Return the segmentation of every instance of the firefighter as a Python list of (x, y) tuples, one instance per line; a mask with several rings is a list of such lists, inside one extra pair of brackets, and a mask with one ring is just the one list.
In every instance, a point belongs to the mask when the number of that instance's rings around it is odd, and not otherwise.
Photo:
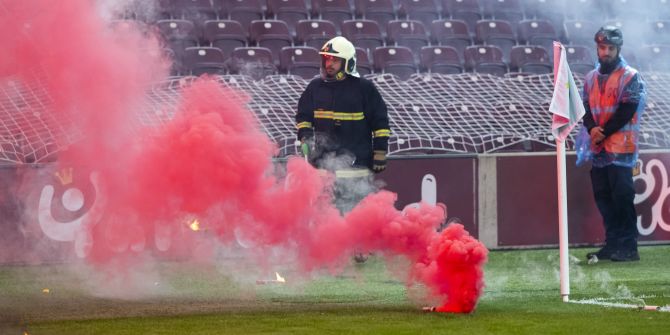
[(602, 217), (605, 230), (605, 244), (599, 251), (587, 254), (589, 261), (601, 259), (616, 261), (634, 261), (639, 260), (637, 245), (637, 217), (634, 205), (635, 194), (632, 169), (636, 164), (638, 156), (638, 140), (641, 115), (644, 109), (645, 85), (639, 73), (620, 56), (623, 39), (621, 30), (613, 26), (603, 26), (595, 35), (599, 65), (585, 76), (583, 93), (586, 112), (583, 123), (586, 133), (584, 150), (578, 150), (578, 154), (587, 156), (592, 162), (591, 178), (593, 193), (597, 207)]

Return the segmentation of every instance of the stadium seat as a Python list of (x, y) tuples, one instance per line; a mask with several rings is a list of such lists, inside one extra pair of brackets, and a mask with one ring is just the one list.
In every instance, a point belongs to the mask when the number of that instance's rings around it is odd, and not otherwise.
[(666, 72), (670, 71), (670, 62), (668, 61), (670, 58), (670, 45), (651, 45), (642, 47), (639, 51), (640, 61), (639, 63), (644, 66), (640, 70), (645, 70), (659, 72)]
[(367, 51), (362, 48), (356, 47), (357, 70), (361, 76), (373, 73), (373, 65), (371, 61)]
[(204, 22), (203, 34), (204, 40), (214, 47), (221, 49), (226, 55), (230, 55), (235, 48), (247, 46), (247, 36), (242, 26), (239, 22), (230, 20), (213, 20)]
[(311, 0), (312, 5), (311, 10), (312, 18), (319, 18), (322, 20), (328, 20), (334, 23), (342, 22), (347, 20), (351, 20), (354, 18), (352, 8), (348, 0)]
[(538, 74), (553, 73), (553, 64), (550, 60), (548, 52), (543, 48), (539, 46), (523, 45), (525, 46), (517, 46), (512, 48), (510, 58), (510, 70), (513, 71), (525, 72)]
[(508, 21), (516, 32), (516, 27), (519, 21), (524, 20), (524, 15), (520, 0), (479, 0), (482, 10), (483, 17), (494, 19), (492, 20), (501, 20)]
[(305, 79), (310, 79), (319, 74), (321, 60), (320, 59), (319, 50), (311, 47), (300, 46), (300, 47), (283, 47), (280, 54), (280, 71), (288, 74), (301, 76)]
[(429, 27), (434, 20), (440, 20), (440, 12), (434, 0), (400, 0), (399, 4), (398, 13), (398, 17), (404, 17), (409, 20), (417, 20), (422, 22), (425, 27)]
[(564, 20), (564, 33), (565, 37), (569, 44), (592, 45), (594, 44), (594, 36), (597, 31), (599, 27), (596, 23), (592, 21), (582, 20)]
[(216, 1), (222, 1), (223, 3), (220, 7), (225, 9), (229, 19), (238, 21), (246, 31), (249, 31), (251, 22), (255, 20), (262, 20), (264, 17), (264, 10), (260, 0), (213, 0)]
[(309, 19), (309, 13), (306, 6), (305, 0), (267, 0), (267, 18), (284, 21), (287, 25), (292, 36), (295, 36), (295, 32), (298, 21)]
[[(410, 20), (393, 20), (388, 22), (387, 30), (388, 36), (388, 45), (408, 46), (411, 50), (418, 50), (422, 47), (429, 45), (429, 39), (425, 27), (420, 21)], [(418, 60), (418, 54), (414, 57)]]
[(191, 21), (183, 20), (159, 20), (156, 24), (161, 34), (170, 48), (175, 52), (175, 56), (179, 58), (183, 55), (184, 49), (188, 47), (194, 47), (198, 45), (198, 40), (195, 26)]
[(319, 49), (329, 40), (337, 35), (336, 28), (332, 21), (320, 20), (300, 20), (296, 28), (296, 45), (303, 45), (312, 47)]
[(276, 74), (277, 71), (274, 62), (271, 49), (260, 47), (242, 47), (234, 50), (228, 63), (229, 72), (232, 74), (238, 74), (250, 76), (255, 80), (260, 80), (266, 76)]
[(481, 20), (477, 22), (475, 36), (475, 43), (480, 44), (495, 45), (501, 48), (503, 52), (503, 60), (508, 63), (509, 61), (508, 55), (510, 54), (511, 50), (517, 43), (517, 42), (512, 25), (508, 21), (494, 20)]
[(597, 59), (591, 51), (595, 49), (584, 46), (576, 45), (570, 45), (566, 46), (565, 45), (566, 51), (567, 60), (570, 66), (571, 71), (577, 73), (585, 74), (589, 72), (595, 68), (596, 61)]
[(379, 47), (374, 50), (373, 55), (374, 63), (376, 71), (383, 73), (390, 73), (396, 75), (402, 80), (407, 80), (412, 74), (417, 73), (417, 66), (414, 60), (412, 50), (406, 47), (399, 46), (397, 47)]
[(670, 44), (670, 21), (658, 20), (651, 23), (651, 31), (652, 31), (646, 39), (648, 44)]
[[(292, 46), (292, 39), (287, 25), (284, 21), (274, 20), (255, 20), (251, 22), (250, 31), (250, 42), (259, 47), (264, 47), (270, 49), (274, 54), (278, 55), (280, 51), (283, 47)], [(278, 65), (278, 59), (276, 59), (276, 65)]]
[(183, 68), (185, 73), (197, 76), (205, 73), (214, 74), (226, 74), (226, 58), (224, 54), (220, 49), (212, 47), (190, 47), (185, 49), (183, 61)]
[(355, 4), (355, 14), (360, 17), (366, 20), (371, 20), (377, 22), (383, 35), (386, 35), (385, 29), (388, 22), (397, 19), (396, 11), (393, 0), (359, 0), (354, 2)]
[(664, 0), (650, 0), (649, 8), (653, 8), (654, 12), (650, 19), (654, 20), (662, 20), (666, 21), (670, 20), (670, 1)]
[[(565, 9), (567, 2), (561, 1), (533, 0), (527, 0), (523, 2), (525, 8), (524, 9), (526, 18), (534, 20), (541, 20), (549, 22), (555, 32), (561, 31), (563, 27), (563, 22), (565, 18)], [(570, 1), (570, 3), (575, 2), (580, 2), (578, 1)]]
[(559, 40), (558, 36), (553, 26), (549, 21), (543, 20), (524, 20), (519, 22), (518, 31), (518, 37), (519, 43), (523, 44), (536, 45), (544, 47), (548, 51), (553, 49), (553, 41)]
[(462, 73), (464, 69), (462, 63), (459, 53), (455, 48), (447, 46), (427, 46), (421, 48), (420, 57), (420, 67), (422, 71), (433, 73), (451, 74)]
[(186, 19), (192, 21), (201, 27), (205, 21), (217, 19), (218, 15), (210, 0), (172, 0), (172, 12), (174, 17), (182, 19)]
[(607, 17), (607, 13), (605, 12), (601, 6), (601, 0), (580, 0), (578, 1), (570, 1), (569, 5), (565, 6), (565, 11), (566, 19), (575, 20), (584, 20), (596, 22), (601, 22)]
[(466, 48), (472, 45), (472, 40), (466, 23), (461, 20), (438, 20), (431, 23), (431, 34), (433, 43), (445, 46), (451, 46), (457, 49), (461, 55), (463, 54)]
[(482, 18), (481, 9), (477, 0), (442, 0), (443, 17), (448, 17), (454, 20), (460, 20), (465, 21), (468, 26), (469, 33), (474, 33), (476, 22)]
[(634, 18), (635, 22), (645, 21), (648, 19), (653, 18), (653, 13), (656, 8), (651, 7), (651, 3), (644, 1), (613, 0), (612, 0), (604, 2), (605, 11), (610, 18)]
[(384, 45), (384, 41), (379, 24), (375, 21), (367, 20), (349, 20), (342, 23), (342, 35), (351, 41), (356, 47), (360, 47), (364, 49), (369, 53), (376, 48)]
[(479, 73), (486, 73), (502, 77), (509, 71), (507, 65), (503, 60), (502, 50), (499, 47), (491, 45), (477, 45), (466, 48), (464, 55), (464, 62), (466, 70), (467, 70)]

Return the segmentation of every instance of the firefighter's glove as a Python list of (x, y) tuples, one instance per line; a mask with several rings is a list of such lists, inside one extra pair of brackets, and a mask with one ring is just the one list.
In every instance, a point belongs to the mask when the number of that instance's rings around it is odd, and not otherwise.
[(374, 151), (373, 160), (373, 170), (375, 173), (379, 173), (385, 170), (387, 161), (386, 158), (386, 151), (380, 150), (376, 150)]

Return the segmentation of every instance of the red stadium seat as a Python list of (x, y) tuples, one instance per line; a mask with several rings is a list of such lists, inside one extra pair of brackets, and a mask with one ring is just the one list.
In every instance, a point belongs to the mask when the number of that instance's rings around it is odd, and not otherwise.
[(305, 79), (311, 79), (319, 74), (321, 60), (320, 59), (319, 50), (314, 48), (301, 46), (302, 47), (288, 47), (282, 48), (280, 55), (280, 71), (284, 72), (288, 74), (301, 76)]
[(425, 27), (429, 27), (434, 20), (440, 20), (440, 12), (434, 0), (400, 0), (399, 4), (398, 13), (398, 17), (404, 17), (409, 20), (417, 20), (422, 22)]
[[(388, 35), (388, 45), (406, 46), (413, 50), (418, 50), (422, 47), (429, 45), (429, 40), (428, 35), (424, 26), (420, 21), (408, 20), (393, 20), (388, 23), (387, 29)], [(418, 53), (416, 57), (418, 58)]]
[(296, 44), (310, 46), (319, 49), (329, 40), (337, 35), (336, 27), (331, 21), (321, 20), (303, 20), (298, 22), (296, 29), (297, 36), (296, 37)]
[(288, 25), (291, 35), (295, 36), (295, 28), (299, 20), (305, 20), (309, 19), (309, 13), (306, 6), (305, 0), (267, 0), (267, 18), (284, 21)]
[(512, 48), (510, 58), (510, 70), (513, 71), (525, 72), (538, 74), (553, 73), (553, 64), (550, 59), (548, 52), (543, 48), (539, 46), (531, 46), (528, 45), (524, 46), (517, 46)]
[(445, 46), (450, 46), (456, 48), (462, 55), (466, 48), (472, 45), (472, 41), (468, 29), (467, 25), (464, 21), (458, 20), (439, 20), (437, 21), (433, 21), (431, 25), (431, 34), (433, 43)]
[[(250, 41), (255, 45), (259, 47), (264, 47), (270, 49), (277, 56), (283, 47), (292, 46), (292, 39), (287, 25), (285, 22), (276, 20), (256, 20), (251, 22), (250, 31)], [(277, 66), (279, 60), (276, 58)]]
[[(357, 16), (367, 20), (372, 20), (378, 22), (380, 30), (385, 29), (388, 22), (397, 19), (396, 11), (393, 0), (359, 0), (355, 2), (355, 12)], [(384, 34), (387, 32), (383, 31), (381, 32)]]
[(570, 66), (571, 71), (578, 73), (585, 74), (589, 72), (595, 68), (596, 59), (591, 51), (594, 49), (585, 46), (573, 45), (567, 45), (566, 48), (566, 52), (567, 60)]
[(520, 43), (525, 44), (542, 46), (547, 50), (553, 50), (553, 41), (558, 41), (559, 39), (553, 25), (548, 20), (524, 20), (519, 22), (518, 31), (518, 39)]
[(236, 48), (230, 58), (228, 66), (231, 74), (240, 74), (249, 76), (256, 80), (260, 80), (266, 76), (276, 74), (277, 70), (275, 66), (271, 50), (267, 48), (259, 47), (245, 47), (241, 48)]
[(214, 47), (220, 48), (225, 54), (230, 55), (235, 48), (247, 46), (247, 36), (242, 26), (239, 22), (230, 20), (213, 20), (204, 22), (203, 35), (205, 41), (209, 43)]
[(254, 20), (262, 20), (264, 16), (264, 10), (260, 0), (214, 0), (215, 3), (220, 2), (221, 3), (220, 8), (227, 13), (229, 19), (238, 21), (246, 31), (249, 31), (250, 24)]
[(210, 0), (172, 0), (172, 12), (174, 17), (191, 20), (199, 26), (201, 27), (204, 22), (208, 20), (213, 20), (217, 19), (218, 15)]
[(406, 47), (399, 46), (397, 47), (379, 47), (375, 49), (373, 55), (375, 67), (378, 72), (385, 73), (391, 73), (397, 76), (402, 80), (407, 80), (412, 74), (417, 73), (417, 68), (412, 51), (412, 50)]
[(477, 0), (442, 0), (443, 15), (454, 20), (464, 20), (468, 26), (469, 32), (474, 32), (476, 23), (478, 20), (482, 19), (481, 9)]
[(421, 70), (433, 73), (451, 74), (463, 72), (463, 66), (459, 53), (455, 48), (446, 46), (427, 46), (421, 48), (420, 57), (420, 66)]
[(476, 45), (466, 48), (464, 55), (464, 60), (465, 68), (468, 70), (480, 73), (486, 73), (503, 77), (508, 71), (507, 65), (503, 60), (502, 50), (499, 47), (490, 45), (485, 46), (483, 45)]
[(356, 47), (357, 70), (361, 76), (373, 73), (373, 64), (371, 61), (367, 51), (362, 48)]
[(375, 21), (367, 20), (349, 20), (342, 23), (342, 35), (352, 42), (356, 47), (360, 47), (364, 49), (369, 53), (376, 48), (384, 45), (384, 41), (379, 24)]
[(194, 47), (198, 45), (198, 40), (195, 26), (191, 21), (183, 20), (159, 20), (156, 25), (170, 48), (174, 51), (177, 58), (181, 58), (186, 47)]
[(508, 21), (494, 20), (479, 20), (476, 25), (475, 42), (479, 44), (495, 45), (501, 48), (503, 52), (503, 59), (505, 62), (509, 62), (508, 56), (513, 46), (517, 45), (517, 41), (512, 26)]
[(597, 31), (599, 27), (596, 23), (592, 21), (582, 20), (564, 20), (564, 33), (567, 40), (570, 44), (589, 45), (594, 45), (594, 36)]
[(337, 23), (353, 19), (354, 17), (352, 8), (348, 0), (312, 0), (312, 18), (319, 18), (322, 20), (328, 20), (332, 22)]
[(185, 49), (183, 63), (183, 67), (186, 73), (198, 76), (204, 73), (215, 74), (226, 74), (226, 58), (224, 54), (220, 49), (211, 47), (191, 47)]

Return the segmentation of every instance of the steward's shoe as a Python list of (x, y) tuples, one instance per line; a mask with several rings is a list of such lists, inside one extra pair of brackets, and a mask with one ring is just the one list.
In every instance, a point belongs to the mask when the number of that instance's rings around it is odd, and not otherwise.
[(638, 261), (640, 260), (639, 254), (637, 250), (620, 250), (611, 255), (610, 259), (615, 262), (619, 262)]
[(616, 251), (612, 248), (607, 246), (604, 246), (599, 250), (595, 252), (591, 252), (586, 254), (587, 260), (591, 261), (595, 259), (600, 260), (609, 260), (611, 257), (615, 252)]

